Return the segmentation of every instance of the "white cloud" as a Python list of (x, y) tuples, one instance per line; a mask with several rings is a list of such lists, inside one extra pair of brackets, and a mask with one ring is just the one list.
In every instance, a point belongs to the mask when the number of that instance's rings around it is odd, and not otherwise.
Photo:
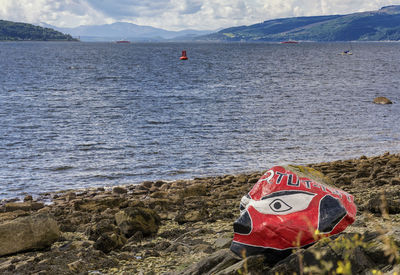
[(337, 14), (343, 14), (361, 11), (374, 10), (386, 5), (400, 4), (400, 0), (389, 1), (385, 0), (372, 0), (368, 1), (362, 0), (284, 0), (157, 0), (143, 0), (139, 1), (125, 0), (0, 0), (0, 19), (34, 23), (43, 22), (62, 27), (71, 27), (80, 25), (103, 24), (122, 21), (174, 30), (189, 28), (202, 29), (213, 29), (241, 25), (247, 25), (265, 21), (270, 19), (295, 16), (303, 16)]
[(4, 20), (33, 23), (46, 22), (46, 23), (58, 26), (74, 26), (88, 24), (98, 24), (112, 22), (114, 19), (105, 17), (102, 11), (94, 9), (88, 4), (86, 0), (56, 0), (58, 1), (50, 0), (0, 0), (0, 18)]

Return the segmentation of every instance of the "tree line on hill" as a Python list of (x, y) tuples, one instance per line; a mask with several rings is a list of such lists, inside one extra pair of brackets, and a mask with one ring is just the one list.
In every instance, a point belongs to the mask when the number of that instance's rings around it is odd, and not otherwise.
[(59, 32), (49, 28), (44, 28), (30, 24), (24, 23), (20, 23), (2, 20), (0, 20), (0, 41), (78, 41), (70, 35)]
[(199, 40), (220, 41), (281, 41), (290, 40), (327, 42), (334, 41), (400, 41), (400, 5), (385, 6), (379, 10), (341, 15), (314, 16), (304, 17), (282, 18), (265, 21), (261, 23), (248, 26), (243, 26), (228, 28), (215, 33), (200, 37)]

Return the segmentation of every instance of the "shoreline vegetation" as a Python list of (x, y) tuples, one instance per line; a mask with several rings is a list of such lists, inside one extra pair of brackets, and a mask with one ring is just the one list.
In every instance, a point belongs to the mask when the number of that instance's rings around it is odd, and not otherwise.
[(144, 182), (138, 185), (118, 186), (108, 190), (103, 188), (52, 193), (50, 204), (26, 196), (23, 202), (0, 201), (0, 274), (9, 274), (295, 274), (399, 274), (400, 252), (400, 154), (385, 153), (383, 155), (305, 165), (321, 172), (332, 180), (333, 185), (353, 195), (358, 209), (356, 221), (341, 234), (320, 240), (310, 247), (295, 249), (292, 255), (275, 264), (268, 264), (263, 255), (241, 259), (229, 250), (233, 235), (233, 223), (239, 215), (239, 204), (241, 197), (247, 193), (262, 175), (262, 171), (253, 173), (200, 178), (188, 180)]
[(71, 35), (62, 33), (53, 29), (36, 26), (31, 24), (15, 22), (0, 20), (0, 41), (4, 42), (13, 41), (80, 41), (77, 39), (72, 37)]

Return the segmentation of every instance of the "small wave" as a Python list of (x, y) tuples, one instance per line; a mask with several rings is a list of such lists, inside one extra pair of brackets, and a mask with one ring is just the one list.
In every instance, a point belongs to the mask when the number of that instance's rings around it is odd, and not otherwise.
[(49, 170), (52, 171), (63, 171), (73, 169), (75, 168), (71, 166), (57, 166), (55, 167), (50, 167)]
[(286, 150), (297, 150), (302, 148), (298, 146), (297, 146), (289, 146), (284, 149)]
[(190, 172), (186, 170), (173, 170), (175, 171), (171, 171), (167, 173), (168, 176), (172, 176), (186, 174)]
[(76, 145), (79, 147), (90, 147), (98, 145), (102, 145), (106, 143), (102, 142), (92, 142), (90, 143), (83, 143)]
[(17, 125), (16, 128), (24, 130), (33, 130), (38, 129), (42, 126), (38, 125)]
[(122, 77), (116, 76), (103, 76), (101, 77), (96, 77), (97, 82), (98, 81), (105, 80), (117, 80), (121, 78)]
[(168, 121), (159, 121), (151, 120), (147, 120), (146, 122), (151, 125), (158, 125), (171, 123)]
[(94, 148), (98, 149), (96, 148), (101, 145), (105, 145), (106, 144), (101, 142), (97, 143), (93, 142), (95, 143), (89, 143), (77, 144), (76, 146), (77, 150), (82, 151), (88, 151)]
[(14, 146), (23, 144), (24, 143), (19, 141), (17, 142), (11, 142), (4, 145), (7, 147), (13, 147)]
[(95, 179), (106, 180), (112, 180), (119, 179), (124, 175), (119, 174), (115, 175), (103, 175), (97, 174), (99, 175), (95, 175), (91, 177)]
[(93, 174), (92, 176), (88, 176), (87, 178), (99, 180), (115, 180), (122, 179), (122, 181), (125, 179), (130, 178), (139, 177), (143, 175), (147, 175), (147, 173), (129, 173), (131, 172), (125, 173), (121, 173), (115, 172), (117, 173), (105, 174)]

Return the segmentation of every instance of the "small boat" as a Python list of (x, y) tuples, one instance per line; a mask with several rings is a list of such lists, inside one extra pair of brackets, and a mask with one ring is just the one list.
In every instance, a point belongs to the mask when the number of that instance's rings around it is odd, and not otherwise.
[(352, 55), (353, 53), (349, 50), (347, 50), (340, 53), (342, 55)]
[(118, 44), (128, 44), (131, 42), (127, 40), (120, 40), (115, 42)]
[(288, 40), (289, 41), (285, 41), (279, 42), (282, 44), (298, 44), (299, 42), (298, 41)]
[(344, 51), (339, 54), (343, 55), (352, 55), (353, 54), (352, 51), (352, 44), (349, 42), (350, 49)]

